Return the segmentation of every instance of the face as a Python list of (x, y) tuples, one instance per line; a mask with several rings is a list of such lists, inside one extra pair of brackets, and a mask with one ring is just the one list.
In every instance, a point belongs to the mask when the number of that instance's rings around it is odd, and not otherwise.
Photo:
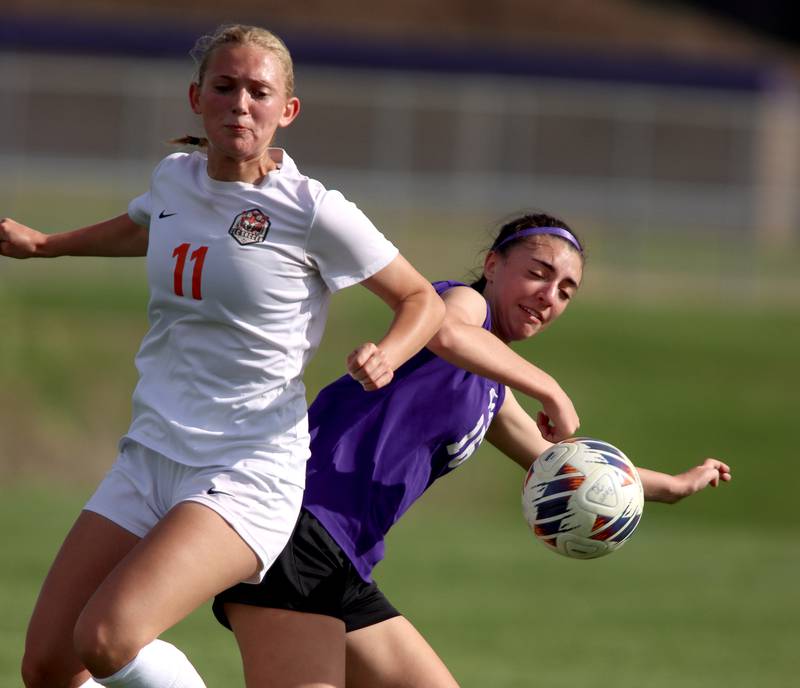
[(209, 141), (209, 164), (213, 157), (230, 160), (237, 163), (263, 160), (267, 155), (267, 150), (278, 128), (288, 126), (299, 112), (299, 100), (286, 96), (286, 81), (282, 65), (271, 51), (252, 45), (224, 45), (214, 50), (209, 57), (202, 83), (190, 86), (190, 100), (193, 111), (202, 117), (204, 128)]
[(487, 280), (484, 295), (492, 308), (492, 329), (497, 336), (507, 342), (526, 339), (543, 330), (562, 314), (577, 290), (582, 277), (582, 261), (577, 251), (565, 241), (557, 237), (544, 235), (517, 242), (504, 256), (491, 250), (485, 259), (484, 274)]

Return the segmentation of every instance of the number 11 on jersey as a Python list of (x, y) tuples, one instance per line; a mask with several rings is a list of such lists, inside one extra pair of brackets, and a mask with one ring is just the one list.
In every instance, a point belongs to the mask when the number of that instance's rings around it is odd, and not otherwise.
[[(189, 255), (190, 259), (193, 263), (192, 276), (192, 297), (197, 300), (202, 300), (201, 283), (203, 266), (208, 247), (206, 246), (200, 246)], [(174, 291), (177, 296), (184, 296), (183, 285), (183, 274), (187, 256), (191, 247), (190, 243), (183, 243), (174, 249), (172, 255), (176, 260), (173, 277)]]

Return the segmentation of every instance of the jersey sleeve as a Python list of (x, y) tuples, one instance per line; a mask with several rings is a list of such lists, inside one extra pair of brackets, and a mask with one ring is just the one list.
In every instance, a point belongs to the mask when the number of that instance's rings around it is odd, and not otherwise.
[(356, 205), (348, 201), (337, 191), (325, 191), (317, 206), (306, 248), (307, 255), (315, 263), (325, 284), (333, 292), (367, 279), (385, 267), (398, 255), (399, 251), (374, 225)]
[(146, 227), (150, 225), (151, 209), (151, 195), (149, 190), (147, 192), (131, 200), (128, 206), (128, 215), (132, 221), (138, 225)]
[(173, 161), (188, 157), (187, 153), (173, 153), (160, 161), (151, 174), (150, 183), (150, 190), (131, 200), (128, 206), (128, 215), (133, 222), (141, 226), (149, 227), (152, 211), (152, 202), (151, 191), (154, 186), (158, 173), (163, 169), (165, 165)]

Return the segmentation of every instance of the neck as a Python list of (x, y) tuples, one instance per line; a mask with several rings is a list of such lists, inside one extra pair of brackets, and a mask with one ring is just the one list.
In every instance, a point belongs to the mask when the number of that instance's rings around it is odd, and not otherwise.
[(258, 158), (242, 160), (225, 155), (209, 148), (208, 154), (207, 171), (209, 177), (218, 181), (235, 181), (258, 184), (272, 171), (278, 169), (280, 160), (280, 151), (268, 149)]
[(492, 318), (491, 332), (507, 345), (510, 341), (506, 335), (499, 330), (498, 311), (495, 307), (491, 285), (487, 282), (482, 293), (482, 294), (488, 305)]

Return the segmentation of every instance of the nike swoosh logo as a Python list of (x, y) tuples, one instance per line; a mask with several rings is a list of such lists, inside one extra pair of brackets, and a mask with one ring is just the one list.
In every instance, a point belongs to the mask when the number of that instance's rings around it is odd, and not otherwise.
[(166, 210), (162, 210), (158, 215), (159, 219), (163, 219), (178, 214), (174, 212), (172, 213), (167, 213)]
[(220, 491), (212, 487), (207, 490), (207, 494), (212, 495), (222, 495), (231, 496), (230, 494), (226, 492)]

